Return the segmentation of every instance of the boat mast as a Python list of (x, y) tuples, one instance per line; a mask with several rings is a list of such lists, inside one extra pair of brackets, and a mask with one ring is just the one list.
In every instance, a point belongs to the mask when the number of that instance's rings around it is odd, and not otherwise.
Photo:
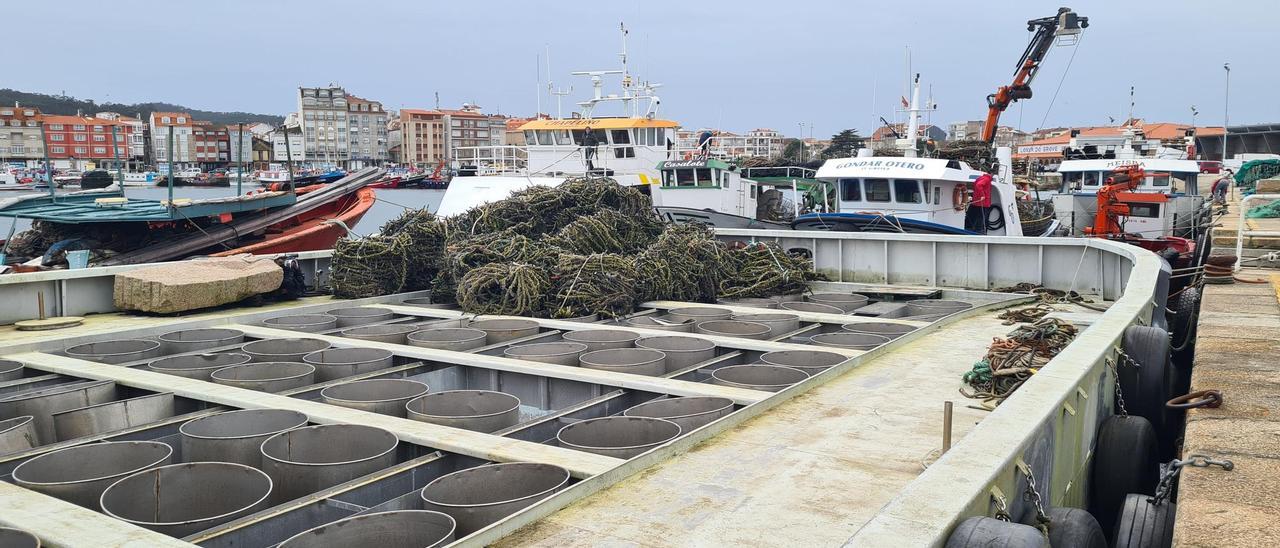
[(173, 154), (174, 150), (173, 142), (174, 140), (174, 127), (171, 123), (168, 127), (167, 157), (168, 163), (168, 176), (167, 181), (168, 185), (168, 207), (174, 208), (174, 194), (173, 190), (176, 183), (176, 177)]
[(45, 124), (42, 120), (40, 124), (42, 146), (47, 180), (49, 187), (49, 193), (51, 198), (55, 197), (55, 185), (52, 173), (53, 169), (49, 157), (49, 150), (48, 141), (45, 134), (46, 130)]
[(125, 188), (122, 171), (122, 165), (119, 152), (120, 150), (118, 136), (118, 125), (112, 125), (112, 140), (114, 152), (113, 154), (116, 164), (116, 176), (120, 189), (122, 196)]
[(627, 38), (628, 32), (624, 23), (620, 23), (622, 50), (619, 55), (621, 60), (622, 68), (622, 81), (623, 95), (622, 100), (624, 112), (629, 112), (631, 117), (636, 117), (638, 114), (634, 109), (631, 92), (631, 88), (632, 82), (627, 63), (628, 59), (627, 50)]
[(242, 195), (243, 158), (244, 141), (243, 137), (244, 133), (244, 125), (242, 121), (238, 126), (237, 134), (236, 138), (238, 142), (237, 149), (238, 149), (237, 160), (237, 196)]

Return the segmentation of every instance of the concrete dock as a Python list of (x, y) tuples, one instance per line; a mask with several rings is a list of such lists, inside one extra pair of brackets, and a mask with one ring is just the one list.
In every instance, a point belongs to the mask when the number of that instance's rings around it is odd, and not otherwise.
[(1217, 389), (1223, 393), (1224, 404), (1218, 409), (1201, 408), (1188, 411), (1183, 456), (1195, 454), (1232, 460), (1235, 469), (1183, 467), (1173, 545), (1180, 547), (1280, 547), (1280, 436), (1280, 275), (1276, 271), (1244, 270), (1238, 278), (1265, 282), (1206, 286), (1199, 322), (1192, 390)]

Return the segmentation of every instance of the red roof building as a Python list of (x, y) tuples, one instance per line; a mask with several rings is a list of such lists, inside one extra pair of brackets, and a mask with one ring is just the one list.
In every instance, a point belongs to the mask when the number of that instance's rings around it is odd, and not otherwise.
[(129, 156), (129, 145), (133, 130), (132, 126), (114, 121), (82, 116), (46, 115), (41, 117), (45, 127), (45, 142), (50, 160), (67, 160), (74, 164), (82, 160), (127, 160)]

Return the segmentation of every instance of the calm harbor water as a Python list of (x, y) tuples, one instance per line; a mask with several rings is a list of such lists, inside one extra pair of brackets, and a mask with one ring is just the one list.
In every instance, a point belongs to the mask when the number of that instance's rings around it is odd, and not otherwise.
[[(376, 195), (378, 200), (357, 225), (353, 229), (358, 235), (367, 235), (374, 232), (386, 222), (398, 216), (407, 208), (425, 208), (434, 212), (439, 206), (445, 191), (441, 190), (413, 189), (376, 189)], [(237, 195), (234, 184), (228, 188), (210, 188), (178, 187), (174, 188), (174, 197), (197, 199), (217, 198)], [(168, 198), (168, 189), (155, 187), (127, 187), (124, 196), (131, 198), (160, 200)], [(13, 220), (0, 217), (0, 239), (5, 239)], [(30, 222), (19, 218), (16, 222), (16, 232), (30, 227)], [(256, 185), (244, 185), (244, 191), (260, 188)], [(0, 193), (0, 199), (6, 197)]]

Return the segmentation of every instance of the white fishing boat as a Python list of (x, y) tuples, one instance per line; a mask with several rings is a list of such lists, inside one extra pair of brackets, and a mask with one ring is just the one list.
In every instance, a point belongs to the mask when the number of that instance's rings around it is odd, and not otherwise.
[(156, 179), (157, 173), (150, 171), (144, 172), (124, 172), (122, 184), (126, 187), (141, 187), (154, 186)]

